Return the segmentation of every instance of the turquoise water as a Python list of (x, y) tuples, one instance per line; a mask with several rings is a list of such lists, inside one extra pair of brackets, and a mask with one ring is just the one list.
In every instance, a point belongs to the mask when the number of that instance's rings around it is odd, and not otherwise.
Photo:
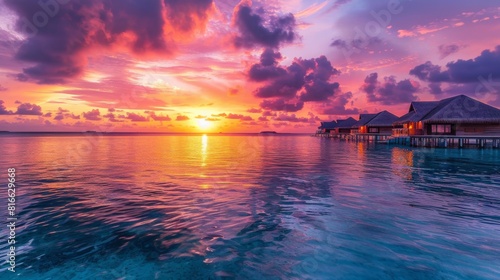
[[(362, 143), (348, 143), (305, 136), (188, 136), (184, 135), (108, 136), (89, 135), (21, 137), (11, 135), (0, 138), (1, 201), (6, 205), (7, 168), (16, 168), (18, 213), (16, 273), (19, 279), (498, 279), (500, 269), (500, 152), (496, 150), (468, 150), (412, 149)], [(0, 273), (0, 279), (15, 279), (4, 261)], [(0, 244), (1, 255), (6, 257), (7, 243), (3, 237)], [(0, 218), (6, 221), (6, 210), (0, 210)], [(1, 236), (7, 236), (6, 226), (2, 226)]]

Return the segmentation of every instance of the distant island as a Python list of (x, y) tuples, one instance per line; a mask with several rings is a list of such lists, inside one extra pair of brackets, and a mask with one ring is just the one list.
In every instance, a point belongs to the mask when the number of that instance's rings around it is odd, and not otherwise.
[(261, 131), (260, 134), (277, 134), (277, 132), (275, 131)]

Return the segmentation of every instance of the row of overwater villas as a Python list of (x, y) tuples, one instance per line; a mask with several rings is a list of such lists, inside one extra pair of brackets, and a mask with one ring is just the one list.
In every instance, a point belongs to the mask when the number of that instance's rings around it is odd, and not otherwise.
[(358, 120), (351, 118), (328, 122), (322, 122), (316, 133), (317, 136), (333, 137), (362, 140), (384, 140), (396, 137), (421, 136), (457, 136), (472, 137), (476, 136), (483, 137), (500, 137), (500, 109), (496, 108), (464, 95), (460, 95), (438, 101), (417, 101), (410, 104), (408, 113), (399, 117), (387, 111), (383, 111), (375, 114), (361, 114)]

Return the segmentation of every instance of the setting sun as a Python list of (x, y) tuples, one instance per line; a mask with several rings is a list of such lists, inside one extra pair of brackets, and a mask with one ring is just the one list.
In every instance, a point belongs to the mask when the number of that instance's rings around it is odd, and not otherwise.
[(198, 128), (202, 130), (206, 130), (210, 128), (211, 127), (211, 123), (205, 119), (199, 119), (197, 122)]

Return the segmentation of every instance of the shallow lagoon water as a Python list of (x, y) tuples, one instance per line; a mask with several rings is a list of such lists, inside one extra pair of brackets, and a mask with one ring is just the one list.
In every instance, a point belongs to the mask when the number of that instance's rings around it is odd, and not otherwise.
[[(498, 279), (500, 271), (500, 150), (416, 149), (364, 143), (349, 143), (298, 135), (272, 136), (248, 135), (168, 135), (102, 136), (90, 135), (21, 137), (11, 135), (0, 137), (0, 161), (2, 186), (7, 184), (7, 168), (16, 168), (18, 213), (16, 273), (19, 279), (382, 279)], [(0, 279), (13, 279), (3, 262)], [(0, 252), (5, 257), (8, 243), (2, 238)], [(6, 211), (1, 210), (0, 218), (5, 221)], [(6, 228), (2, 227), (1, 236), (7, 236)], [(0, 196), (6, 205), (6, 191)]]

